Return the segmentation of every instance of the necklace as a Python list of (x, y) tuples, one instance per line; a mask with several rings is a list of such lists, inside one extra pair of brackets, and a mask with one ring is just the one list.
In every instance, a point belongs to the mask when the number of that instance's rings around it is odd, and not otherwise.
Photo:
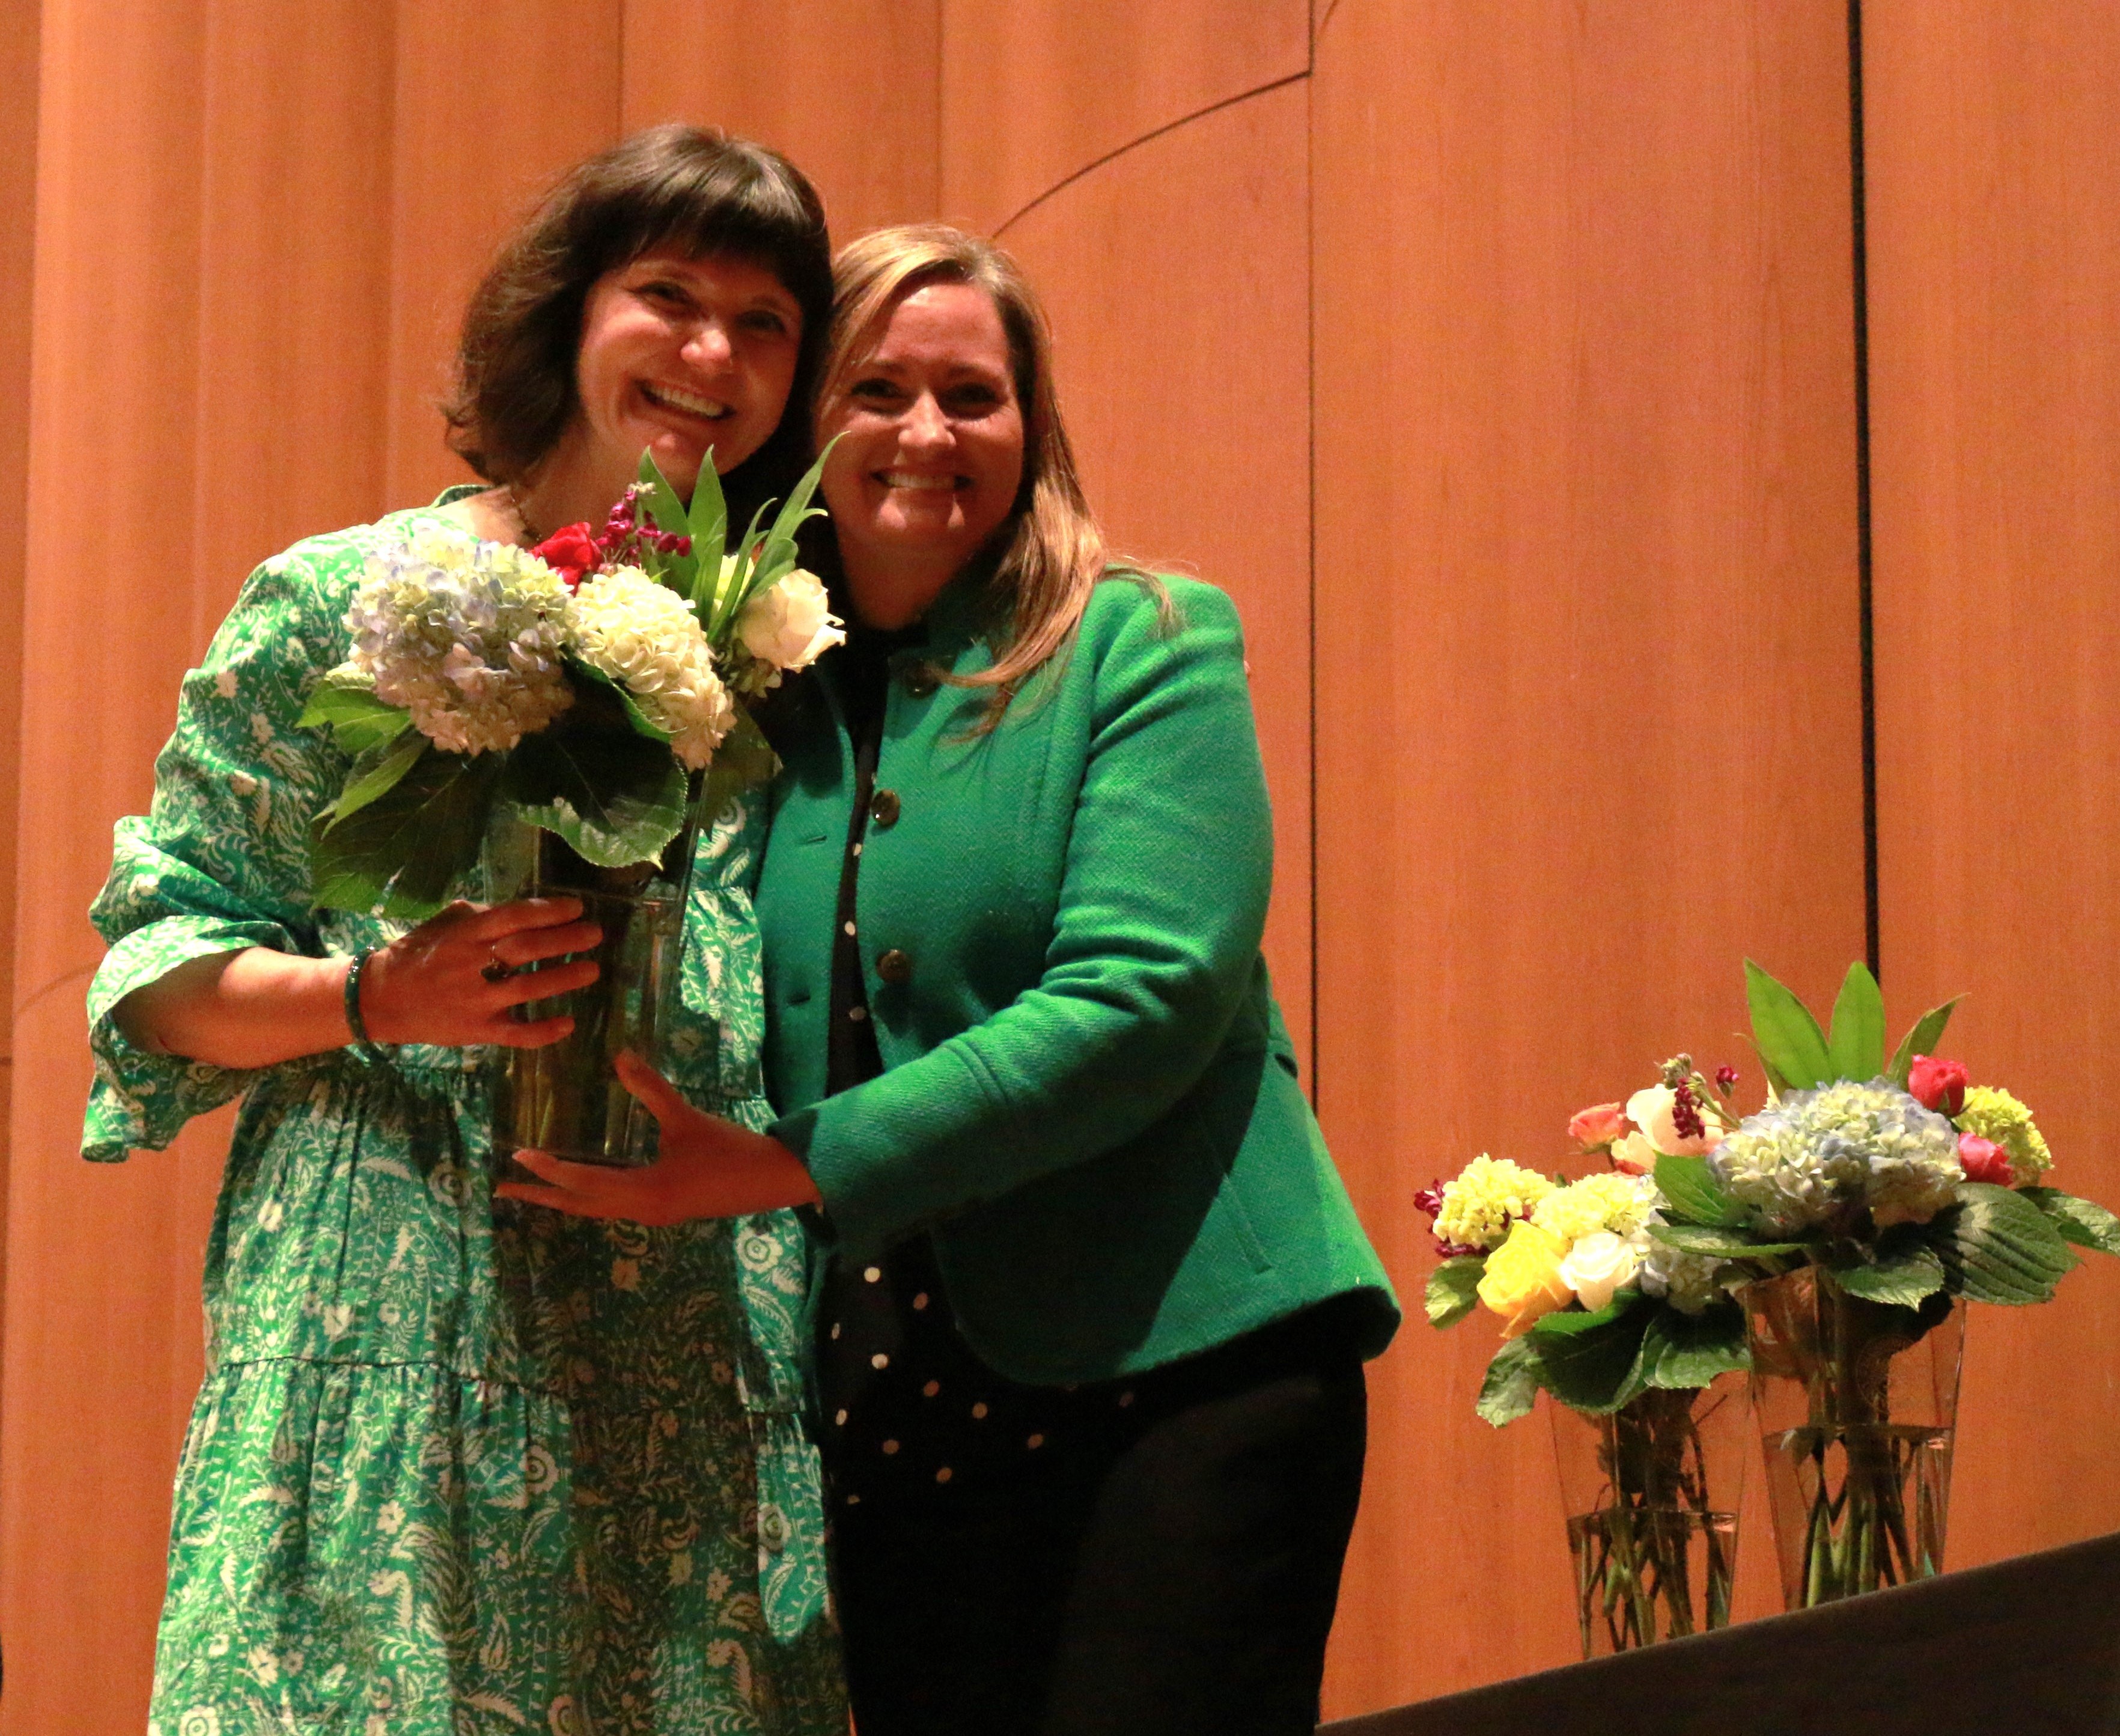
[(503, 490), (517, 518), (523, 533), (524, 547), (534, 547), (545, 540), (533, 527), (521, 493), (513, 482), (503, 485)]

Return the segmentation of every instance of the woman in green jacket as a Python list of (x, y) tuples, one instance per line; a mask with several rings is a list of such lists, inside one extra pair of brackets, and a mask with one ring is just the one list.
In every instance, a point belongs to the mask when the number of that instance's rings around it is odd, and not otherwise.
[(819, 1313), (823, 1417), (850, 1687), (862, 1732), (1309, 1732), (1360, 1474), (1365, 1414), (1360, 1363), (1389, 1340), (1398, 1312), (1304, 1102), (1259, 951), (1271, 880), (1271, 828), (1234, 609), (1211, 586), (1112, 566), (1083, 500), (1055, 403), (1044, 317), (1014, 262), (988, 242), (932, 225), (871, 235), (841, 254), (817, 432), (839, 439), (824, 478), (850, 637), (776, 719), (783, 761), (757, 904), (766, 952), (768, 1086), (781, 1118), (763, 1135), (698, 1114), (641, 1068), (631, 1076), (665, 1121), (664, 1159), (644, 1172), (588, 1172), (530, 1153), (544, 1184), (508, 1189), (565, 1208), (658, 1221), (807, 1203), (835, 1254)]

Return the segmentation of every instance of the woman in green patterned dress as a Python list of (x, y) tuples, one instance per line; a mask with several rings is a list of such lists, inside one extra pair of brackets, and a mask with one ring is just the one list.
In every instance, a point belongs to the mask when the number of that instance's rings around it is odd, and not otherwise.
[[(844, 1734), (846, 1721), (825, 1598), (816, 1471), (799, 1415), (802, 1233), (787, 1213), (662, 1230), (588, 1224), (495, 1198), (477, 1045), (552, 1041), (567, 1022), (514, 1023), (514, 1005), (595, 974), (585, 963), (510, 982), (493, 969), (559, 956), (593, 936), (571, 900), (451, 908), (415, 929), (311, 906), (308, 827), (348, 770), (327, 733), (296, 726), (314, 681), (346, 654), (344, 615), (366, 558), (439, 519), (518, 545), (607, 511), (649, 446), (670, 475), (690, 477), (710, 444), (736, 507), (785, 490), (805, 457), (801, 414), (830, 308), (829, 252), (821, 209), (806, 180), (774, 153), (715, 134), (672, 127), (636, 136), (574, 170), (503, 251), (467, 317), (451, 443), (493, 486), (453, 488), (433, 505), (302, 542), (258, 569), (184, 689), (149, 816), (119, 822), (113, 871), (94, 915), (111, 949), (90, 994), (96, 1068), (84, 1155), (104, 1161), (166, 1145), (189, 1116), (243, 1097), (207, 1258), (207, 1372), (180, 1460), (150, 1729), (157, 1736), (241, 1736), (282, 1731), (466, 1736), (474, 1732)], [(751, 886), (763, 820), (751, 803), (699, 845), (672, 1070), (695, 1102), (760, 1126), (761, 1003)], [(348, 1026), (348, 975), (368, 1041)]]

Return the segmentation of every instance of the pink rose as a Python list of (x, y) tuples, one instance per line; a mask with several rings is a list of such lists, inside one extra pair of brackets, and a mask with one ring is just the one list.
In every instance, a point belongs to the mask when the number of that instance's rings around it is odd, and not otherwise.
[(1918, 1054), (1913, 1059), (1907, 1089), (1926, 1107), (1954, 1117), (1962, 1110), (1969, 1073), (1962, 1063)]
[(1586, 1152), (1604, 1149), (1625, 1134), (1628, 1125), (1622, 1105), (1616, 1101), (1590, 1106), (1574, 1115), (1568, 1125), (1568, 1133)]
[(2015, 1177), (2006, 1153), (1992, 1142), (1974, 1134), (1962, 1133), (1958, 1141), (1957, 1156), (1968, 1180), (2008, 1187), (2014, 1184)]
[(570, 589), (577, 589), (583, 578), (602, 565), (604, 554), (590, 533), (589, 525), (584, 521), (562, 527), (528, 552), (558, 572)]

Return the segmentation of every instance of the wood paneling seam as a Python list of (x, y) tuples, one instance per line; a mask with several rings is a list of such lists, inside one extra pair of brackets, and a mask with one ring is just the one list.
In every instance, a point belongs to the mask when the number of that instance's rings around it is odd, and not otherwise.
[(1326, 9), (1318, 20), (1312, 34), (1311, 42), (1313, 65), (1314, 68), (1316, 50), (1334, 14), (1338, 8), (1341, 0), (1329, 0)]
[(16, 998), (11, 1016), (14, 1023), (18, 1024), (24, 1016), (44, 998), (71, 983), (92, 979), (100, 965), (86, 965), (64, 972), (26, 996)]
[(994, 239), (1001, 239), (1010, 227), (1070, 185), (1141, 146), (1214, 114), (1309, 77), (1309, 67), (1216, 101), (1155, 128), (1106, 152), (1067, 175), (1019, 208), (993, 231)]

